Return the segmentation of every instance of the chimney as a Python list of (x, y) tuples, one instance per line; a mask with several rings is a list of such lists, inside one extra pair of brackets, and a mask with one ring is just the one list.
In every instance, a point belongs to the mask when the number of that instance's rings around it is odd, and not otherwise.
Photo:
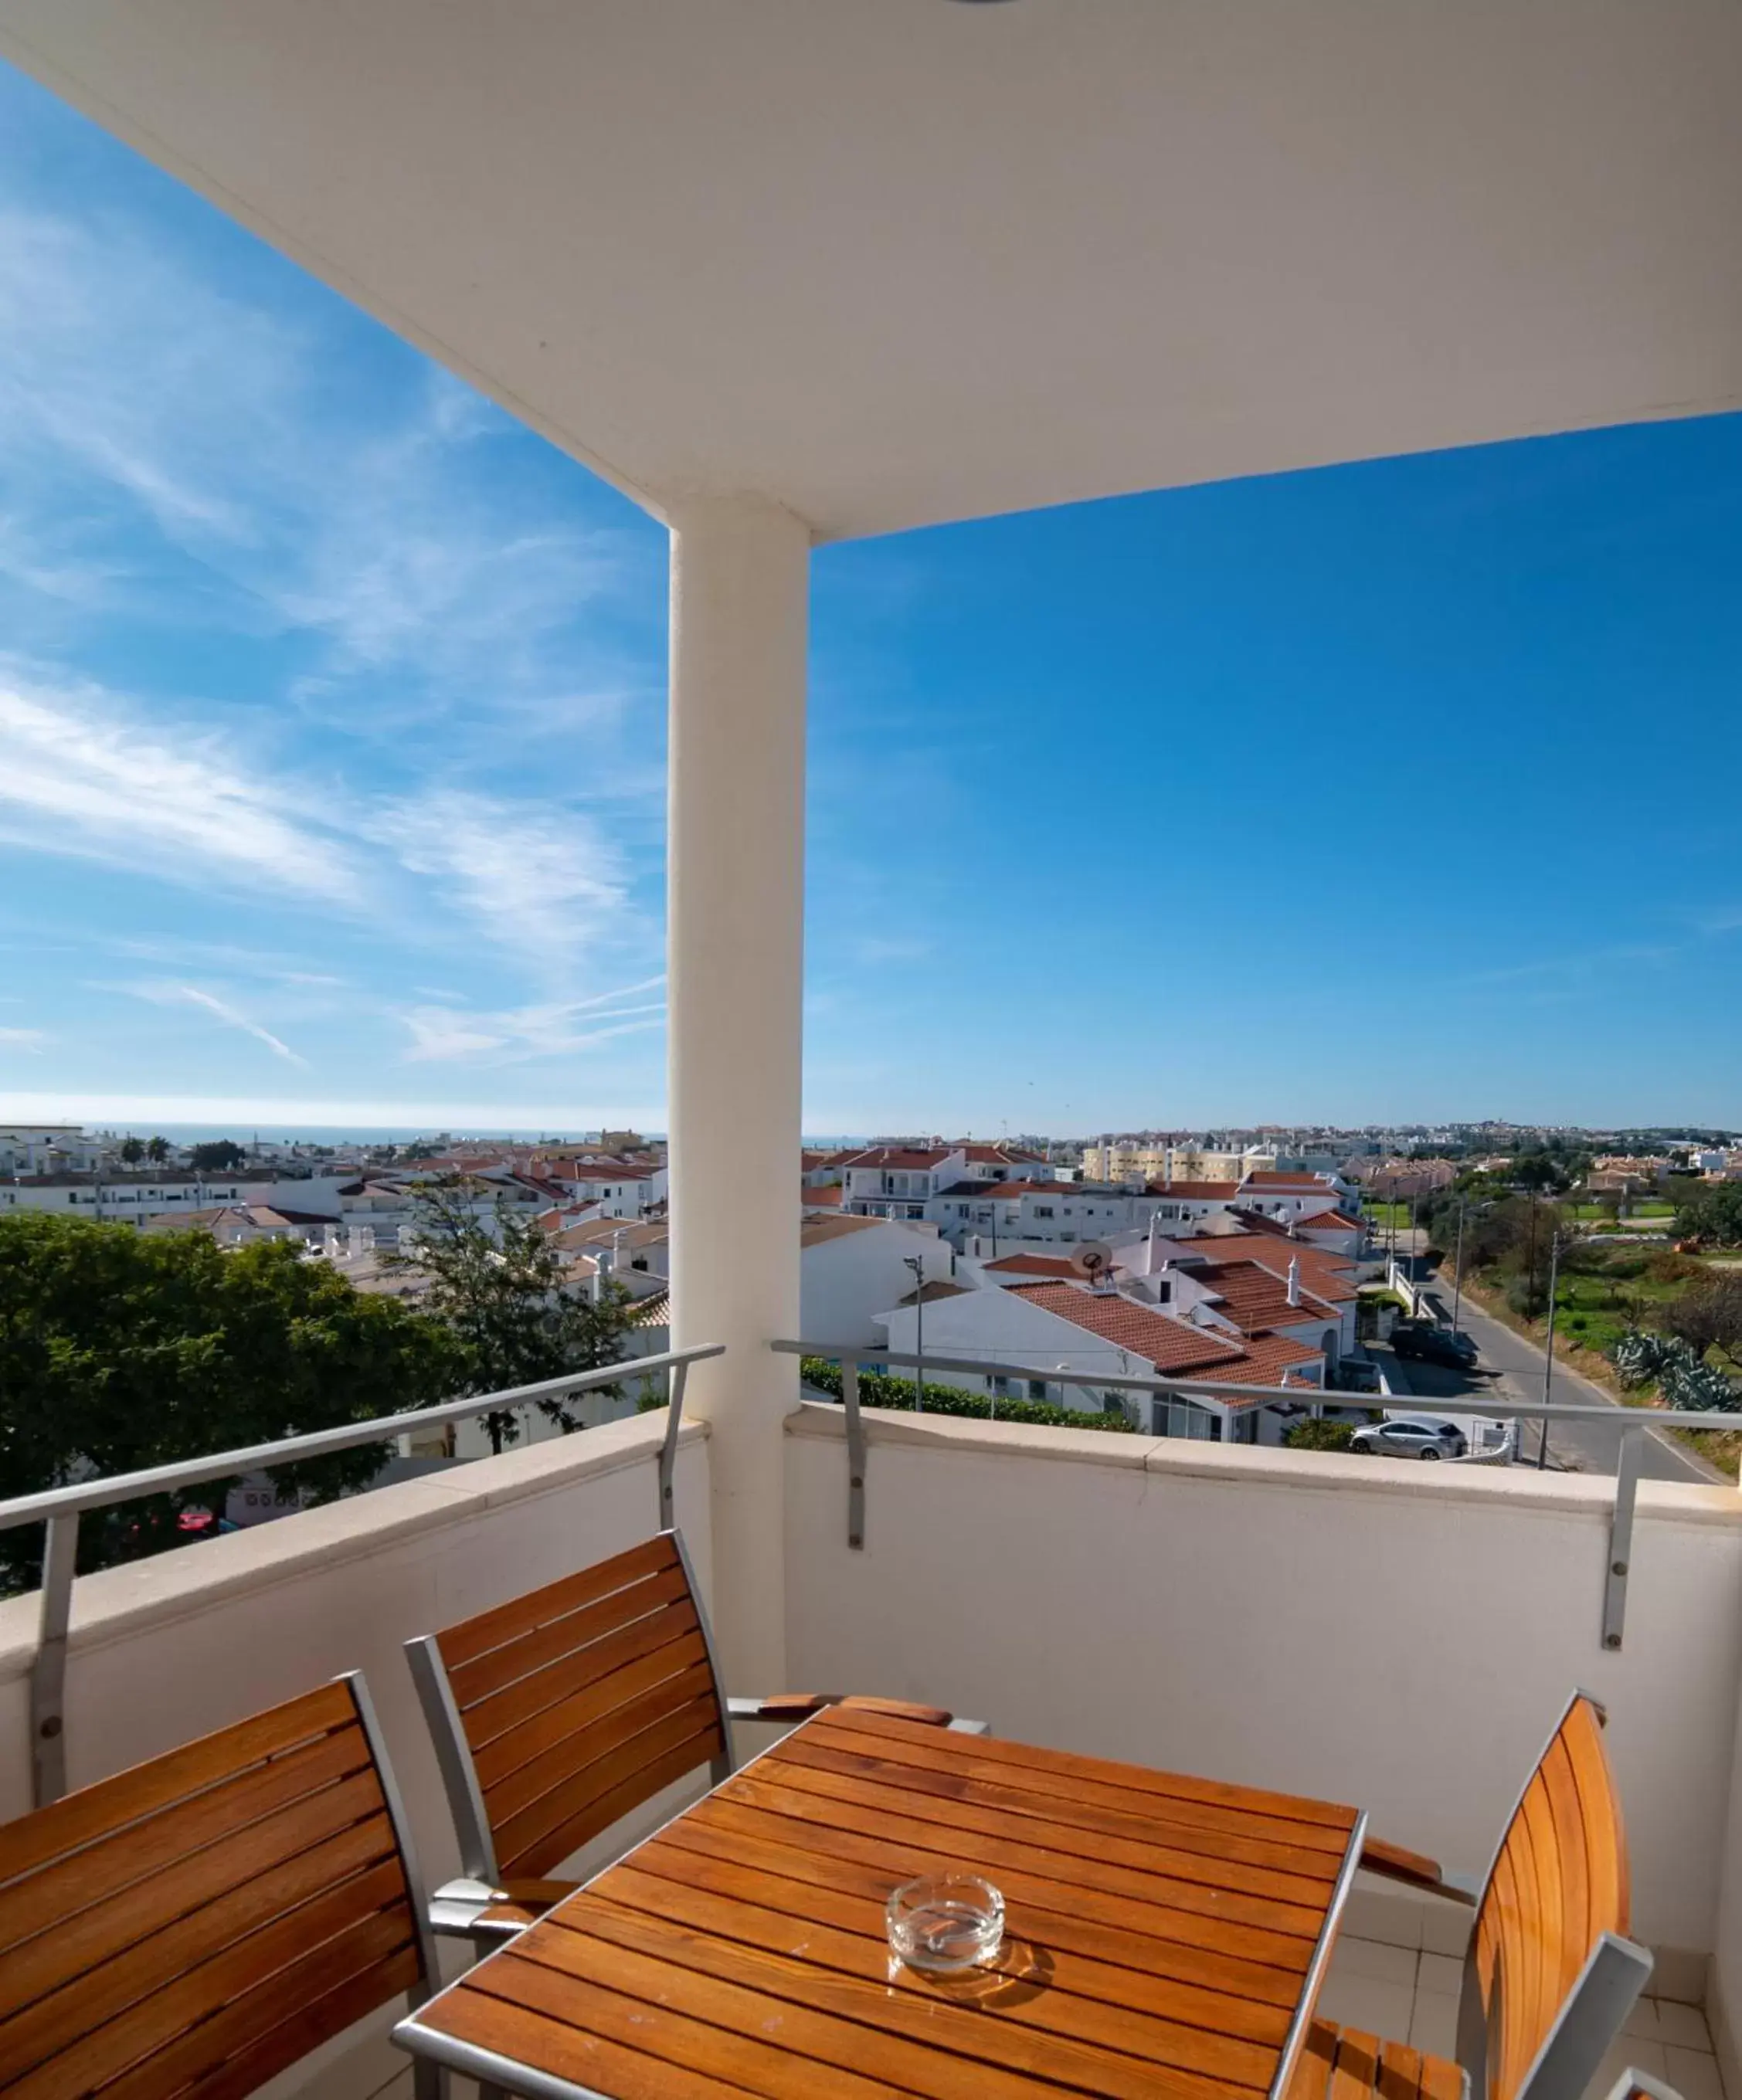
[(1287, 1302), (1290, 1306), (1298, 1307), (1300, 1304), (1300, 1270), (1298, 1257), (1291, 1257), (1287, 1274)]

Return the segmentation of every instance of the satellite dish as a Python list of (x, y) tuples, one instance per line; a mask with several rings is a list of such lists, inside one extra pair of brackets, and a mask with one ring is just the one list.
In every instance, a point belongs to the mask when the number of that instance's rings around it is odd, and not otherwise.
[(1097, 1282), (1111, 1270), (1112, 1251), (1104, 1242), (1086, 1242), (1077, 1247), (1070, 1259), (1077, 1273)]

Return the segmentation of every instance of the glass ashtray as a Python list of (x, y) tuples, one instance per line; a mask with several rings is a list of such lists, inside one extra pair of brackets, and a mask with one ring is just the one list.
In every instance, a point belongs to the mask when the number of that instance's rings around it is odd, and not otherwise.
[(959, 1974), (992, 1961), (1001, 1950), (1006, 1908), (1001, 1893), (986, 1880), (972, 1875), (952, 1873), (921, 1877), (895, 1889), (886, 1905), (886, 1935), (891, 1949), (901, 1962), (917, 1970), (937, 1974)]

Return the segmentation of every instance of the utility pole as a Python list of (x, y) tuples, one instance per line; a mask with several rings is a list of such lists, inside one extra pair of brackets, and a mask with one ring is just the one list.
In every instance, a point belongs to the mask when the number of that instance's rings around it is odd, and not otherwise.
[[(1545, 1408), (1550, 1405), (1554, 1361), (1554, 1348), (1560, 1234), (1558, 1230), (1551, 1238), (1549, 1284), (1548, 1324), (1542, 1399)], [(1539, 1471), (1545, 1468), (1549, 1425), (1546, 1415), (1541, 1423), (1537, 1465)]]
[(1462, 1273), (1462, 1250), (1464, 1230), (1466, 1199), (1461, 1196), (1459, 1202), (1456, 1250), (1454, 1261), (1454, 1308), (1452, 1325), (1454, 1335), (1458, 1331), (1461, 1308)]
[(904, 1264), (915, 1274), (916, 1340), (915, 1393), (916, 1412), (923, 1412), (924, 1357), (923, 1348), (924, 1263), (922, 1256), (904, 1257)]

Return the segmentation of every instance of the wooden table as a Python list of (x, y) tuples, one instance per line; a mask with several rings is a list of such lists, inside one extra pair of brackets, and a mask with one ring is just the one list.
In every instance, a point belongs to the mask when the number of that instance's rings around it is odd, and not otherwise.
[[(1278, 2096), (1288, 2085), (1360, 1851), (1365, 1820), (1351, 1809), (833, 1709), (800, 1727), (399, 2026), (403, 2045), (520, 2094), (608, 2096), (612, 2100), (718, 2100), (721, 2094), (860, 2100), (901, 2093), (942, 2100), (1015, 2100), (1054, 2092), (1151, 2100), (1157, 2094)], [(1005, 1893), (1007, 1935), (997, 1965), (961, 1978), (927, 1977), (891, 1963), (882, 1905), (899, 1882), (945, 1867), (983, 1873)]]

